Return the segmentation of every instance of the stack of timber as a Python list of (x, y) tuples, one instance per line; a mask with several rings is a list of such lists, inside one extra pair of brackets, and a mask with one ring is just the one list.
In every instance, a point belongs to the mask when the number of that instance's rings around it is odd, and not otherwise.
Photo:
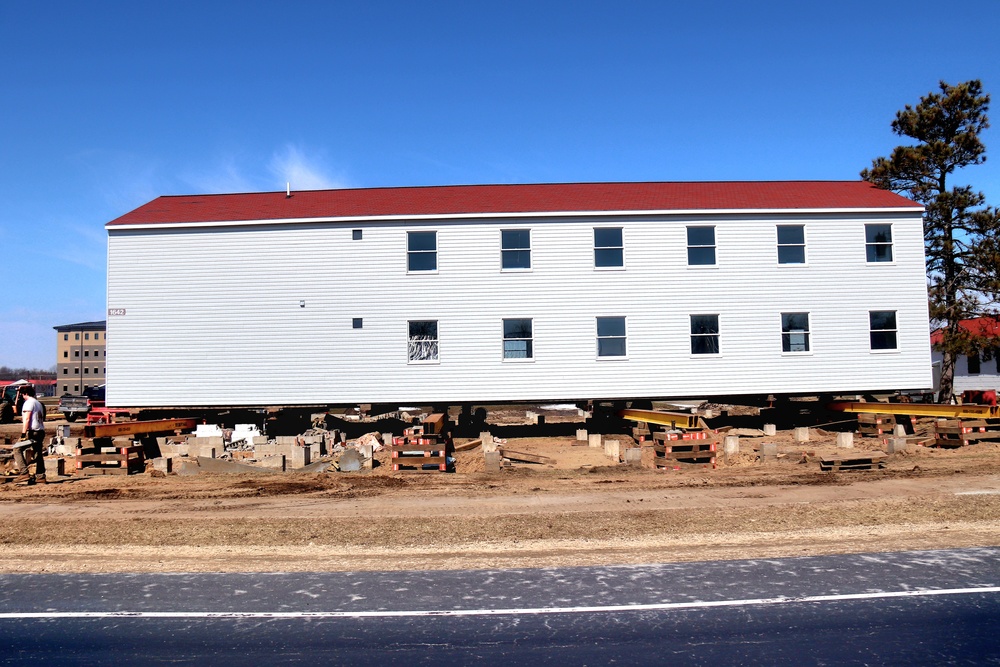
[[(142, 439), (155, 441), (155, 435), (162, 433), (179, 433), (192, 430), (196, 423), (194, 419), (169, 419), (163, 420), (121, 422), (87, 425), (84, 430), (86, 438), (77, 447), (75, 462), (75, 474), (80, 475), (131, 474), (145, 471), (145, 447), (136, 441)], [(112, 439), (116, 436), (127, 436), (125, 443), (117, 443)]]
[(643, 443), (650, 439), (651, 433), (649, 426), (646, 422), (639, 422), (637, 426), (632, 428), (632, 438), (638, 443)]
[(967, 420), (956, 419), (958, 420), (937, 420), (934, 425), (934, 438), (932, 446), (952, 448), (959, 447), (981, 440), (989, 440), (1000, 439), (1000, 430), (994, 430), (998, 428), (981, 419)]
[(657, 469), (672, 469), (675, 463), (697, 464), (716, 468), (716, 454), (718, 442), (714, 437), (710, 439), (708, 431), (688, 432), (683, 432), (676, 430), (658, 432), (653, 434), (654, 465)]
[(861, 413), (857, 415), (858, 423), (858, 430), (861, 436), (871, 436), (880, 437), (884, 435), (892, 435), (897, 422), (894, 414), (869, 414)]
[(443, 434), (430, 432), (426, 425), (417, 425), (404, 430), (403, 436), (393, 438), (393, 444), (389, 448), (393, 471), (447, 471), (447, 453), (449, 441)]
[(77, 447), (75, 459), (75, 475), (100, 475), (115, 474), (124, 475), (145, 472), (145, 458), (142, 446), (130, 441), (126, 444), (116, 443), (110, 438), (102, 437), (87, 441), (82, 441)]
[(820, 470), (826, 472), (854, 471), (879, 469), (885, 467), (884, 459), (887, 455), (880, 453), (859, 453), (832, 457), (825, 457), (820, 459)]

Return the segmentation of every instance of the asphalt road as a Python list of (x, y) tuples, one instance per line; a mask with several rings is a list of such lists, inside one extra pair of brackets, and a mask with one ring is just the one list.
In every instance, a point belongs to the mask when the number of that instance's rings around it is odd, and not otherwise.
[(5, 664), (103, 665), (108, 664), (414, 664), (465, 665), (478, 661), (513, 661), (518, 665), (668, 664), (673, 665), (767, 664), (775, 665), (1000, 664), (1000, 547), (958, 550), (659, 565), (527, 570), (284, 574), (5, 575), (0, 577), (0, 660)]

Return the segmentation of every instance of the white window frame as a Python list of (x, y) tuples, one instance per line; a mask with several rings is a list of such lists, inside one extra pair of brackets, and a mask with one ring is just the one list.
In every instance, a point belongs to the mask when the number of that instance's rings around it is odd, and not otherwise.
[[(519, 228), (500, 229), (501, 265), (501, 271), (506, 272), (522, 272), (531, 271), (532, 267), (532, 234), (530, 228)], [(507, 248), (505, 245), (505, 235), (514, 232), (522, 232), (527, 234), (527, 247), (515, 247)], [(520, 253), (527, 253), (527, 266), (521, 266), (505, 267), (505, 258), (512, 254), (517, 254)]]
[[(597, 359), (602, 361), (609, 360), (628, 360), (628, 321), (626, 316), (598, 316), (595, 320), (595, 355)], [(622, 335), (614, 334), (601, 334), (601, 320), (620, 320), (623, 331)], [(601, 354), (601, 340), (606, 341), (622, 341), (623, 347), (623, 354)]]
[[(776, 236), (777, 262), (779, 266), (802, 266), (807, 264), (808, 260), (807, 254), (806, 231), (804, 224), (792, 223), (780, 224), (776, 225)], [(780, 230), (783, 228), (797, 228), (801, 229), (802, 235), (802, 243), (782, 243), (780, 239)], [(781, 262), (781, 252), (782, 248), (801, 248), (802, 256), (802, 261), (798, 262)]]
[[(501, 323), (502, 351), (502, 358), (505, 363), (522, 363), (534, 361), (534, 327), (533, 318), (527, 317), (512, 317), (510, 318), (503, 318)], [(523, 321), (528, 322), (529, 332), (529, 337), (517, 336), (507, 336), (507, 322), (521, 322)], [(507, 345), (508, 341), (526, 341), (526, 346), (527, 356), (522, 357), (514, 356), (508, 356)]]
[[(806, 311), (789, 311), (780, 313), (782, 352), (783, 355), (799, 356), (812, 354), (811, 337), (811, 320), (810, 313)], [(786, 329), (785, 320), (785, 316), (795, 316), (800, 315), (805, 316), (806, 329)], [(804, 336), (804, 343), (806, 350), (785, 349), (787, 341), (789, 349), (793, 347), (793, 335), (799, 335)]]
[[(895, 263), (895, 255), (892, 228), (894, 226), (890, 223), (865, 223), (865, 256), (867, 264), (886, 264), (890, 265)], [(869, 233), (870, 229), (878, 227), (887, 227), (889, 236), (888, 241), (869, 240), (869, 237), (876, 235)], [(889, 259), (877, 259), (878, 255), (878, 249), (881, 247), (888, 247)], [(871, 258), (870, 250), (874, 252), (875, 259)]]
[[(594, 253), (593, 256), (595, 270), (605, 271), (612, 270), (623, 270), (625, 267), (624, 244), (624, 228), (620, 226), (603, 226), (593, 228)], [(618, 230), (619, 236), (619, 245), (598, 245), (598, 231)], [(599, 265), (598, 261), (598, 257), (601, 251), (615, 251), (616, 249), (620, 254), (620, 264)]]
[[(406, 272), (409, 274), (433, 274), (438, 272), (439, 265), (438, 258), (438, 237), (437, 230), (427, 230), (420, 229), (416, 230), (408, 230), (406, 233)], [(410, 240), (412, 234), (433, 234), (434, 246), (433, 250), (410, 250)], [(411, 269), (411, 258), (419, 255), (429, 255), (433, 256), (434, 262), (434, 269)]]
[[(877, 354), (892, 353), (899, 353), (898, 311), (894, 310), (869, 310), (869, 337), (870, 351)], [(886, 328), (882, 329), (876, 329), (873, 327), (872, 316), (877, 313), (892, 313), (894, 327), (890, 329)], [(886, 347), (875, 347), (875, 336), (880, 334), (891, 333), (894, 343), (894, 347), (890, 348)]]
[[(720, 356), (722, 352), (721, 345), (721, 316), (717, 313), (698, 313), (689, 315), (689, 348), (691, 356), (697, 358), (714, 358)], [(715, 317), (716, 332), (712, 333), (695, 332), (695, 317)], [(695, 352), (695, 340), (714, 338), (716, 343), (714, 352)]]
[[(440, 363), (440, 330), (439, 321), (435, 319), (416, 319), (407, 321), (407, 363), (415, 365), (423, 365)], [(412, 332), (412, 324), (434, 323), (434, 338), (414, 338)], [(429, 347), (432, 352), (433, 356), (422, 358), (415, 348), (419, 345)]]
[[(713, 268), (718, 267), (718, 243), (715, 225), (687, 225), (685, 228), (685, 236), (687, 251), (687, 266), (691, 268)], [(712, 244), (692, 244), (690, 238), (690, 232), (695, 229), (710, 229), (712, 232)], [(692, 250), (701, 250), (710, 248), (712, 252), (712, 263), (692, 263)]]

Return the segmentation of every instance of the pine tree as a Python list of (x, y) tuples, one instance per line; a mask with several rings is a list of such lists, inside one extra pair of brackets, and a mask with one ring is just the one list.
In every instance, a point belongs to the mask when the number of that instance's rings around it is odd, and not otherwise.
[(952, 395), (956, 357), (991, 349), (992, 343), (977, 337), (959, 326), (962, 319), (995, 315), (1000, 291), (1000, 210), (986, 206), (985, 196), (966, 185), (951, 185), (948, 178), (958, 169), (983, 163), (987, 159), (980, 134), (989, 127), (987, 115), (990, 99), (977, 79), (953, 86), (940, 81), (940, 93), (928, 93), (914, 108), (909, 105), (897, 113), (891, 127), (895, 134), (915, 139), (916, 144), (897, 146), (889, 157), (875, 158), (871, 168), (861, 171), (861, 177), (881, 188), (898, 192), (925, 206), (924, 230), (930, 316), (933, 323), (942, 330), (943, 338), (937, 348), (943, 355), (940, 395), (944, 401)]

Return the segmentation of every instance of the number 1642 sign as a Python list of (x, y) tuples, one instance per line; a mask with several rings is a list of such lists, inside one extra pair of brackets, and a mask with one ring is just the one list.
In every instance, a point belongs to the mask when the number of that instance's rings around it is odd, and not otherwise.
[(108, 316), (123, 316), (127, 313), (125, 308), (108, 308)]

